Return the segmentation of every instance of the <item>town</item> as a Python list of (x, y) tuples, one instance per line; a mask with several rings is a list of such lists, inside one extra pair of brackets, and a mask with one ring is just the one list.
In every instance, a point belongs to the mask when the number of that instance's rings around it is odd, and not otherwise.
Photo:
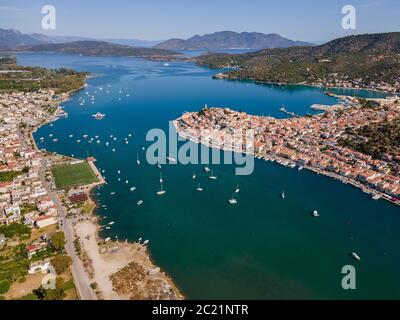
[[(371, 156), (341, 146), (338, 141), (349, 128), (358, 128), (371, 124), (394, 120), (400, 116), (400, 104), (396, 98), (380, 99), (378, 108), (368, 108), (361, 106), (356, 98), (344, 97), (349, 103), (348, 107), (336, 111), (327, 111), (319, 115), (281, 119), (268, 117), (249, 115), (243, 112), (237, 112), (227, 108), (212, 108), (204, 107), (200, 112), (184, 113), (175, 123), (178, 134), (184, 138), (222, 149), (240, 152), (247, 152), (251, 149), (257, 158), (274, 161), (287, 166), (309, 169), (353, 185), (369, 193), (376, 200), (382, 198), (400, 205), (400, 177), (398, 172), (392, 168), (400, 162), (400, 154), (390, 159), (375, 159)], [(254, 131), (254, 141), (250, 139), (243, 142), (242, 138), (248, 130)]]

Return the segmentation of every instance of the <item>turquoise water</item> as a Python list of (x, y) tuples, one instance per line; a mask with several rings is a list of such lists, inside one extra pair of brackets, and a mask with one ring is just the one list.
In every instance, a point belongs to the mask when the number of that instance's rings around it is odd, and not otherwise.
[[(24, 65), (37, 65), (54, 68), (62, 66), (93, 72), (96, 76), (88, 81), (88, 91), (93, 93), (98, 85), (112, 84), (111, 92), (97, 91), (95, 104), (79, 105), (79, 97), (85, 97), (85, 91), (80, 91), (64, 106), (70, 117), (42, 127), (35, 135), (36, 139), (46, 137), (40, 147), (64, 154), (84, 158), (89, 154), (98, 159), (97, 166), (104, 171), (108, 184), (93, 193), (100, 205), (96, 213), (104, 218), (104, 223), (115, 220), (115, 225), (103, 235), (136, 241), (140, 237), (149, 239), (152, 257), (176, 282), (188, 298), (301, 299), (339, 299), (400, 298), (400, 253), (398, 249), (400, 217), (399, 208), (383, 201), (374, 201), (357, 189), (315, 174), (256, 160), (254, 173), (249, 176), (235, 177), (233, 165), (213, 166), (218, 181), (210, 181), (200, 166), (164, 165), (162, 171), (167, 193), (164, 197), (157, 197), (159, 168), (145, 164), (143, 147), (148, 145), (145, 141), (146, 132), (153, 128), (168, 129), (168, 123), (186, 111), (195, 111), (206, 103), (210, 106), (226, 106), (254, 114), (286, 117), (278, 109), (283, 104), (291, 111), (301, 114), (311, 113), (310, 106), (315, 103), (334, 104), (336, 100), (323, 94), (321, 89), (298, 86), (281, 87), (243, 82), (221, 81), (211, 79), (212, 71), (189, 64), (173, 63), (167, 68), (163, 63), (126, 58), (83, 57), (68, 55), (42, 54), (19, 54), (18, 63)], [(357, 272), (357, 291), (346, 291), (341, 288), (341, 268), (349, 264), (355, 265)], [(237, 206), (230, 206), (226, 203), (237, 183), (241, 187)], [(197, 193), (191, 177), (194, 169), (204, 189), (204, 193)], [(90, 137), (99, 136), (100, 144), (86, 142), (82, 137), (85, 133)], [(94, 121), (90, 115), (99, 112), (108, 115), (101, 121)], [(358, 263), (349, 256), (355, 250), (363, 260)], [(314, 220), (310, 214), (316, 208), (322, 216)], [(54, 144), (49, 137), (50, 132), (60, 140)], [(143, 162), (140, 166), (136, 165), (137, 152)], [(283, 188), (286, 193), (286, 200), (279, 198)], [(135, 204), (140, 199), (145, 200), (140, 208)], [(114, 142), (108, 137), (112, 134), (119, 138)], [(131, 133), (128, 146), (123, 140)], [(137, 186), (135, 193), (128, 190), (131, 186)], [(356, 92), (361, 95), (377, 95), (373, 93)]]

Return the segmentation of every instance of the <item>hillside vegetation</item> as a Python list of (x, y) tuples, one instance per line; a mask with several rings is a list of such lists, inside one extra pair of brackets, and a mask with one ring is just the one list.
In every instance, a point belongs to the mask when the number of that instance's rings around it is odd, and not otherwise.
[(227, 77), (237, 79), (253, 79), (259, 81), (282, 83), (328, 84), (333, 85), (349, 81), (361, 87), (373, 86), (383, 82), (400, 88), (400, 33), (387, 33), (385, 34), (371, 34), (351, 36), (334, 40), (326, 44), (312, 47), (293, 47), (282, 49), (267, 49), (256, 52), (236, 55), (220, 54), (211, 54), (200, 56), (197, 60), (197, 64), (216, 68), (231, 68), (235, 69), (227, 73)]

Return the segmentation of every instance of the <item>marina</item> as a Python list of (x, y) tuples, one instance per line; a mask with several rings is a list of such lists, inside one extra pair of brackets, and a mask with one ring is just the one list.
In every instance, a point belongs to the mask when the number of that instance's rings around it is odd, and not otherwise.
[[(174, 63), (168, 69), (158, 63), (124, 58), (77, 57), (65, 55), (45, 55), (46, 67), (56, 67), (62, 65), (107, 75), (91, 78), (86, 89), (91, 95), (97, 90), (95, 106), (85, 103), (85, 108), (79, 106), (79, 95), (87, 96), (83, 90), (64, 105), (69, 117), (55, 121), (53, 127), (44, 126), (35, 133), (35, 137), (46, 137), (51, 133), (60, 140), (54, 144), (50, 139), (37, 139), (38, 147), (63, 154), (86, 158), (88, 152), (97, 159), (96, 165), (106, 172), (107, 184), (102, 188), (94, 191), (93, 198), (106, 205), (96, 208), (96, 214), (115, 222), (112, 228), (102, 230), (102, 237), (113, 239), (150, 239), (151, 256), (174, 280), (189, 298), (304, 298), (331, 298), (400, 297), (398, 270), (400, 266), (400, 255), (396, 246), (400, 239), (396, 227), (400, 222), (397, 206), (386, 202), (372, 199), (373, 193), (365, 194), (351, 185), (337, 182), (338, 177), (319, 175), (310, 168), (278, 158), (255, 159), (255, 170), (251, 176), (234, 176), (235, 165), (163, 165), (162, 169), (169, 192), (158, 198), (160, 170), (157, 166), (147, 164), (142, 148), (150, 146), (145, 139), (147, 131), (153, 128), (168, 129), (168, 123), (187, 110), (196, 111), (206, 103), (234, 106), (247, 112), (282, 117), (286, 115), (273, 106), (285, 104), (288, 109), (300, 115), (306, 114), (313, 103), (335, 104), (337, 99), (325, 95), (322, 89), (300, 87), (292, 88), (290, 92), (269, 86), (226, 81), (216, 82), (210, 78), (214, 72), (187, 64)], [(368, 286), (362, 286), (350, 297), (340, 287), (338, 280), (342, 265), (354, 263), (352, 251), (362, 258), (362, 278), (369, 278)], [(20, 64), (37, 64), (36, 55), (20, 54)], [(88, 121), (97, 111), (107, 115), (104, 121)], [(118, 101), (119, 92), (129, 86), (131, 95)], [(310, 214), (317, 208), (321, 219), (313, 220)], [(124, 140), (131, 131), (135, 133), (127, 146)], [(101, 143), (89, 143), (89, 137), (97, 136)], [(96, 88), (101, 85), (105, 88), (111, 83), (110, 93)], [(376, 273), (384, 267), (386, 272), (377, 280)], [(209, 175), (217, 175), (218, 181), (210, 181)], [(228, 204), (230, 198), (238, 200), (236, 205)], [(78, 144), (75, 138), (89, 135)], [(199, 98), (195, 93), (200, 91), (208, 94)], [(136, 74), (143, 74), (146, 78), (136, 79)], [(324, 275), (317, 274), (316, 270), (324, 270)], [(279, 196), (285, 191), (285, 201)], [(122, 178), (118, 183), (118, 169)], [(138, 187), (133, 193), (130, 186)], [(235, 185), (241, 188), (236, 194)], [(75, 139), (67, 138), (72, 133)]]

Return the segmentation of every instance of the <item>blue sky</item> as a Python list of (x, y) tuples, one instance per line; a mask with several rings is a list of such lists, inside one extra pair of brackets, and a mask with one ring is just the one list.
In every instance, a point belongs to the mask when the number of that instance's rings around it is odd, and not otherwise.
[[(12, 28), (27, 33), (37, 32), (52, 35), (64, 35), (85, 36), (99, 38), (135, 38), (151, 40), (169, 39), (173, 37), (186, 38), (196, 34), (202, 34), (225, 30), (240, 31), (255, 31), (267, 33), (274, 32), (295, 40), (316, 41), (328, 40), (353, 33), (366, 33), (400, 31), (400, 0), (245, 0), (204, 0), (200, 1), (188, 0), (115, 0), (111, 1), (89, 0), (45, 0), (0, 0), (0, 28)], [(352, 32), (341, 29), (341, 8), (349, 3), (357, 8), (357, 30)], [(41, 28), (41, 7), (47, 4), (54, 5), (57, 11), (57, 30), (46, 31)]]

